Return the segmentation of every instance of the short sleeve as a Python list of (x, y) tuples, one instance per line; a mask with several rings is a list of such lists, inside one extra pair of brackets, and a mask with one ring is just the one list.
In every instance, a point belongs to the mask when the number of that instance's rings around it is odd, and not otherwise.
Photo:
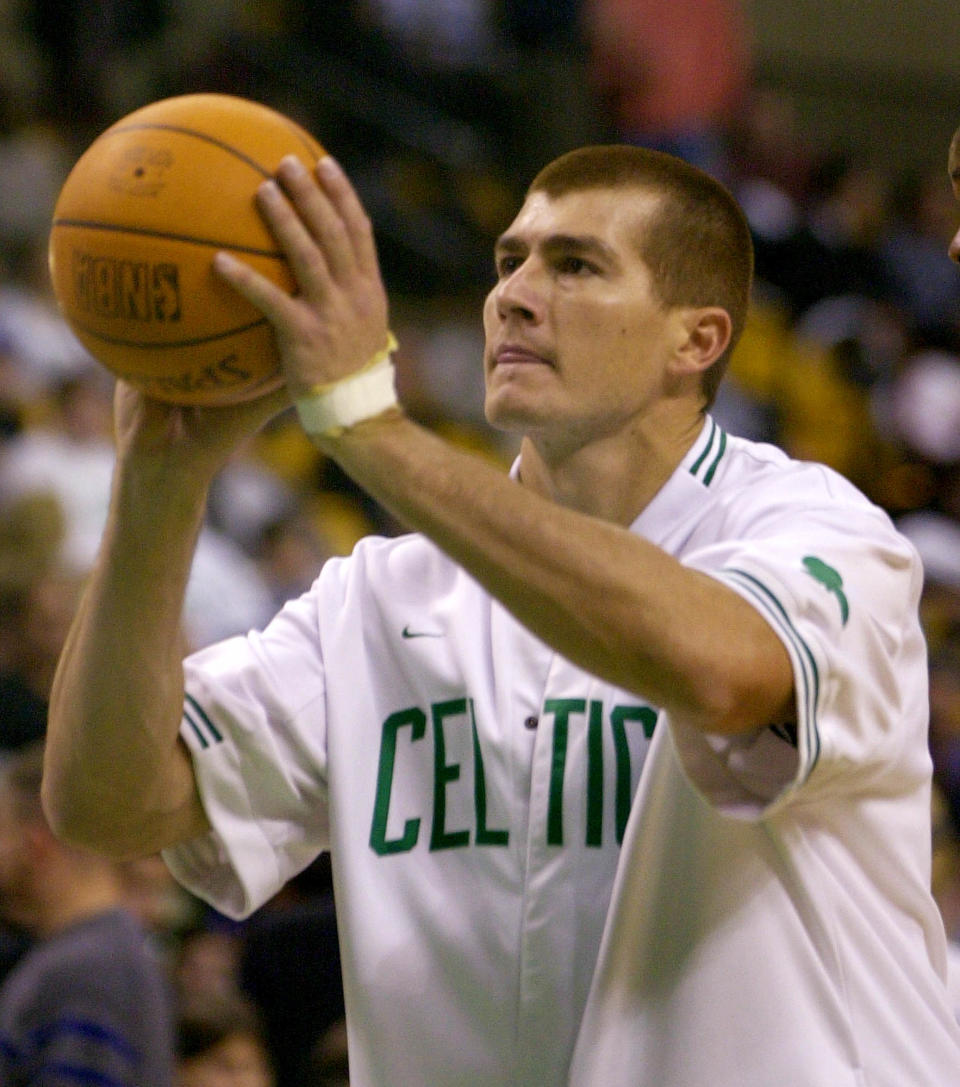
[(230, 917), (244, 917), (260, 906), (328, 846), (328, 828), (325, 689), (315, 595), (309, 594), (287, 605), (263, 631), (227, 640), (193, 654), (185, 663), (186, 693), (180, 736), (192, 755), (202, 802), (212, 828), (208, 834), (163, 852), (170, 871), (183, 885)]
[(752, 538), (712, 545), (687, 556), (685, 562), (724, 582), (760, 612), (783, 643), (792, 662), (797, 718), (788, 728), (772, 727), (735, 737), (706, 736), (678, 719), (671, 721), (676, 748), (689, 780), (716, 806), (733, 815), (755, 818), (815, 791), (847, 788), (850, 772), (877, 779), (888, 773), (924, 773), (926, 767), (909, 763), (917, 731), (926, 726), (925, 654), (917, 607), (922, 579), (917, 554), (880, 511), (866, 504), (841, 511), (803, 511), (801, 525)]

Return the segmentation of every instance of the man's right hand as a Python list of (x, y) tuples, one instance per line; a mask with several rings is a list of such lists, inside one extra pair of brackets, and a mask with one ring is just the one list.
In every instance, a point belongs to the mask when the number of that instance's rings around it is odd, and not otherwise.
[(124, 381), (118, 381), (114, 400), (115, 432), (118, 458), (124, 463), (134, 461), (151, 470), (162, 472), (167, 468), (189, 472), (194, 480), (206, 485), (242, 443), (290, 405), (289, 394), (284, 387), (250, 401), (234, 405), (205, 407), (175, 405), (152, 399)]

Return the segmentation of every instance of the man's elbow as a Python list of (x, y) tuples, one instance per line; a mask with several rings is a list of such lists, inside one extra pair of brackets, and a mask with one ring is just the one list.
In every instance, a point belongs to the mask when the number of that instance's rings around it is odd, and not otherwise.
[(752, 682), (749, 677), (738, 678), (730, 675), (716, 680), (711, 686), (700, 691), (701, 698), (687, 710), (686, 718), (704, 733), (729, 736), (750, 733), (772, 725), (781, 724), (795, 717), (795, 699), (790, 674), (772, 671), (764, 674), (762, 681)]
[(103, 797), (72, 782), (64, 782), (48, 771), (44, 775), (41, 791), (41, 802), (46, 820), (53, 834), (66, 845), (120, 861), (135, 859), (155, 852), (145, 842), (146, 836), (137, 821), (123, 815), (121, 808), (115, 801), (105, 801)]
[(105, 825), (108, 821), (102, 811), (97, 814), (86, 799), (75, 790), (53, 782), (48, 771), (44, 776), (41, 792), (41, 802), (45, 818), (52, 832), (61, 842), (72, 847), (102, 854), (112, 855), (107, 838)]

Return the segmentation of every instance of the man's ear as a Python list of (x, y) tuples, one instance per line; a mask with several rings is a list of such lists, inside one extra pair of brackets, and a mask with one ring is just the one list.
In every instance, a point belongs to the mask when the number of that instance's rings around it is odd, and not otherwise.
[(679, 310), (678, 349), (673, 357), (677, 375), (683, 374), (700, 375), (722, 355), (730, 343), (732, 335), (732, 321), (726, 310), (720, 307), (702, 307)]

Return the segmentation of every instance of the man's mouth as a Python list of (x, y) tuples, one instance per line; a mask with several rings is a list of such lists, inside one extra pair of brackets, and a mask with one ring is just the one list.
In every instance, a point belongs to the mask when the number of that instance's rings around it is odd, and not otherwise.
[(504, 344), (496, 349), (494, 356), (494, 362), (495, 366), (508, 365), (528, 365), (533, 364), (552, 365), (551, 359), (522, 344)]

